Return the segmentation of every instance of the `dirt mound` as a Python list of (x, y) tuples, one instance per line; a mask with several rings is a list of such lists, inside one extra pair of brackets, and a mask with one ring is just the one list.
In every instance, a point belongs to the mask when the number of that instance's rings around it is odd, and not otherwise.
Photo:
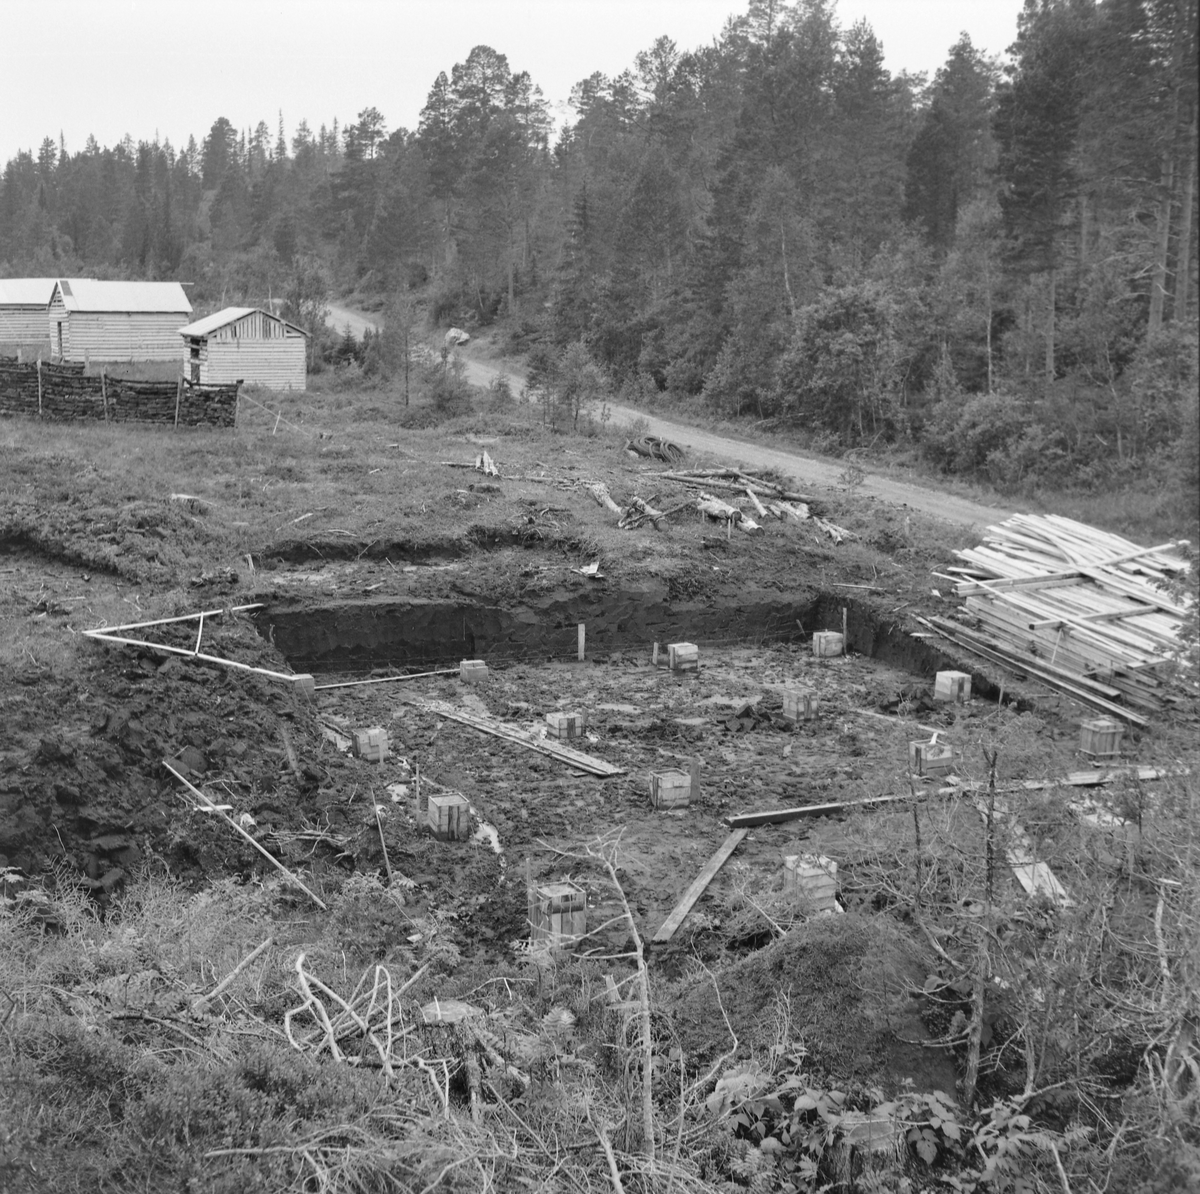
[[(795, 1041), (808, 1051), (807, 1064), (813, 1075), (844, 1081), (851, 1079), (893, 1090), (910, 1077), (920, 1089), (953, 1089), (953, 1064), (937, 1052), (903, 1042), (926, 1037), (911, 990), (920, 988), (928, 971), (923, 951), (894, 919), (850, 914), (813, 919), (762, 949), (715, 972), (721, 1003), (742, 1049)], [(700, 978), (665, 1003), (686, 1052), (700, 1062), (729, 1048), (729, 1035), (710, 980)]]

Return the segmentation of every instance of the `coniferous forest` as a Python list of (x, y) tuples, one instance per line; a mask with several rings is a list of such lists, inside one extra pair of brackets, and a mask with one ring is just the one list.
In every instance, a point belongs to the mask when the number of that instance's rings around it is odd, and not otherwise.
[[(6, 163), (0, 183), (0, 275), (171, 278), (188, 283), (196, 310), (284, 299), (293, 317), (312, 323), (335, 293), (389, 313), (410, 293), (433, 325), (499, 326), (511, 347), (544, 372), (580, 345), (631, 400), (661, 395), (764, 426), (794, 424), (827, 452), (914, 445), (932, 466), (1011, 490), (1044, 479), (1090, 487), (1151, 473), (1194, 479), (1197, 466), (1197, 0), (1027, 0), (1004, 69), (961, 36), (933, 78), (885, 70), (882, 46), (868, 25), (841, 26), (830, 0), (754, 0), (704, 47), (689, 50), (661, 37), (615, 79), (594, 73), (572, 89), (570, 122), (556, 131), (536, 81), (498, 49), (481, 46), (432, 81), (417, 129), (393, 129), (374, 106), (347, 123), (285, 125), (284, 114), (241, 131), (219, 114), (199, 142), (135, 141), (73, 150), (52, 136)], [(360, 368), (382, 370), (386, 355), (358, 349)], [(329, 361), (349, 354), (329, 336)]]

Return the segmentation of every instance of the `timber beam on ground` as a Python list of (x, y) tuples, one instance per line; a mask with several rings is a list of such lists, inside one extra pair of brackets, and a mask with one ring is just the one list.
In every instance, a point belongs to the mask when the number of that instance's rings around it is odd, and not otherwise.
[(415, 706), (441, 717), (456, 721), (484, 733), (492, 735), (537, 752), (590, 774), (605, 778), (625, 774), (625, 769), (609, 763), (607, 761), (563, 745), (536, 738), (520, 728), (477, 714), (473, 714), (439, 700), (414, 701)]
[(717, 873), (748, 833), (748, 828), (736, 828), (730, 833), (687, 890), (682, 898), (652, 939), (653, 944), (662, 944), (668, 942)]

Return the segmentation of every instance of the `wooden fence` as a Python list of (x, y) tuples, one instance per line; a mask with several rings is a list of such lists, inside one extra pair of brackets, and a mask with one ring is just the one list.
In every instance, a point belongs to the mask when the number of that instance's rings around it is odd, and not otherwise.
[(190, 426), (234, 427), (236, 419), (240, 381), (230, 385), (200, 385), (181, 377), (178, 382), (141, 382), (106, 376), (84, 376), (82, 364), (24, 363), (0, 356), (0, 414), (28, 416), (58, 421), (97, 420), (108, 422), (146, 422)]

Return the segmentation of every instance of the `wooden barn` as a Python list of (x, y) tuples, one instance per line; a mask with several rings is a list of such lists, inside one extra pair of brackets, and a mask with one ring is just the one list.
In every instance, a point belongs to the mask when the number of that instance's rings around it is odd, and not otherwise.
[(15, 278), (0, 280), (0, 345), (8, 347), (27, 346), (42, 349), (49, 343), (49, 329), (47, 325), (47, 314), (51, 297), (58, 279)]
[(306, 389), (306, 331), (259, 308), (230, 307), (179, 329), (184, 343), (184, 372), (193, 382), (222, 384), (240, 380), (270, 388), (302, 390)]
[(179, 320), (191, 313), (191, 306), (180, 283), (79, 280), (57, 280), (49, 301), (49, 328), (52, 357), (68, 361), (177, 361), (179, 350), (178, 336)]

